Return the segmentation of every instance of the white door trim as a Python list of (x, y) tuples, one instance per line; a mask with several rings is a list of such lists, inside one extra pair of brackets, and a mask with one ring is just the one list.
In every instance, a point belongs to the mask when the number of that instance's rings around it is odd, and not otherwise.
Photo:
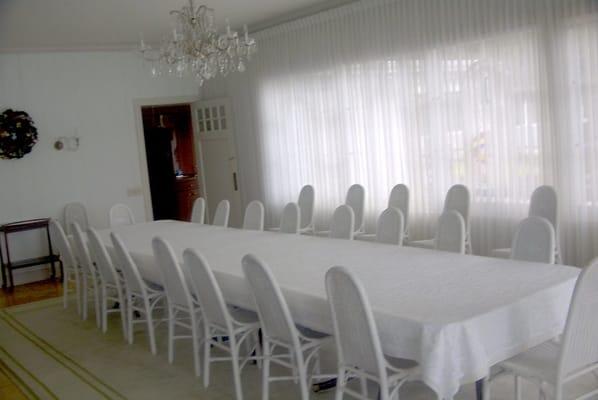
[(145, 217), (147, 221), (153, 221), (153, 212), (151, 199), (151, 195), (147, 165), (144, 130), (143, 128), (142, 107), (149, 106), (172, 105), (189, 105), (199, 100), (199, 96), (179, 96), (175, 97), (162, 97), (134, 99), (133, 104), (135, 119), (135, 126), (137, 141), (139, 163), (141, 180), (142, 194), (144, 199)]

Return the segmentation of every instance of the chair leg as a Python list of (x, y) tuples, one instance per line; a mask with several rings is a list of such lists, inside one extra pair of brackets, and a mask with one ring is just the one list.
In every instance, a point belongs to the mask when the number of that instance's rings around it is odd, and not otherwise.
[(269, 385), (270, 363), (270, 356), (271, 358), (270, 349), (270, 345), (267, 339), (264, 336), (263, 341), (263, 352), (262, 375), (262, 400), (269, 400)]
[(522, 396), (521, 385), (521, 379), (519, 376), (515, 375), (514, 379), (515, 395), (516, 400), (521, 400)]
[(88, 284), (89, 286), (88, 278), (86, 273), (84, 273), (82, 277), (82, 291), (81, 295), (82, 299), (81, 301), (82, 305), (82, 311), (81, 316), (82, 320), (87, 320), (88, 314), (88, 297), (89, 291)]
[(63, 305), (64, 309), (66, 309), (68, 304), (68, 272), (64, 270), (62, 275), (63, 279)]
[(100, 294), (101, 296), (99, 281), (98, 283), (97, 277), (93, 277), (94, 297), (94, 303), (96, 319), (96, 324), (98, 328), (101, 328), (101, 303)]
[(174, 325), (175, 317), (175, 310), (168, 303), (168, 362), (172, 365), (174, 358), (174, 339), (175, 323)]
[(107, 301), (107, 296), (106, 289), (103, 285), (102, 288), (102, 292), (101, 290), (102, 295), (101, 304), (101, 328), (103, 333), (106, 333), (107, 329), (107, 313), (108, 315), (107, 306), (108, 308)]
[(211, 331), (207, 323), (208, 322), (204, 322), (205, 326), (204, 331), (204, 340), (203, 344), (204, 348), (204, 377), (203, 381), (204, 387), (209, 387), (210, 373), (211, 351)]
[(342, 400), (344, 392), (345, 380), (345, 369), (342, 367), (340, 367), (338, 372), (337, 383), (335, 391), (335, 400)]
[(360, 383), (361, 395), (366, 398), (367, 398), (368, 393), (367, 386), (367, 378), (364, 376), (366, 375), (361, 375), (360, 378)]
[(157, 354), (156, 340), (155, 339), (154, 327), (152, 311), (148, 300), (144, 299), (145, 310), (146, 316), (146, 320), (149, 338), (150, 349), (152, 354), (155, 355)]
[[(309, 400), (309, 391), (307, 385), (307, 370), (306, 372), (307, 366), (303, 364), (305, 363), (299, 363), (298, 361), (297, 365), (297, 369), (299, 373), (299, 382), (301, 395), (301, 399), (304, 400)], [(300, 357), (296, 357), (297, 359)]]
[(132, 295), (131, 294), (127, 294), (127, 301), (128, 305), (127, 310), (127, 326), (126, 333), (128, 337), (128, 342), (129, 344), (133, 344), (133, 305)]
[(242, 388), (240, 372), (239, 359), (238, 355), (239, 353), (239, 349), (237, 345), (236, 340), (231, 336), (229, 341), (231, 352), (231, 358), (233, 373), (233, 379), (235, 387), (235, 392), (236, 400), (243, 400), (242, 392)]
[(128, 305), (122, 293), (122, 292), (118, 294), (118, 296), (120, 305), (121, 327), (123, 335), (124, 340), (128, 339), (127, 338), (127, 321), (126, 316)]
[(197, 326), (197, 322), (194, 314), (194, 310), (190, 310), (191, 316), (190, 320), (192, 327), (192, 347), (194, 363), (194, 368), (196, 377), (199, 377), (201, 373), (200, 360), (199, 338), (198, 331), (199, 327)]

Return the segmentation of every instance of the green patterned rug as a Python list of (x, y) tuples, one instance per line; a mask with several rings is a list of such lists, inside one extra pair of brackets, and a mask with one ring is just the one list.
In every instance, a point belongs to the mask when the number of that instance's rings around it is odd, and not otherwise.
[[(60, 299), (52, 299), (0, 310), (0, 368), (22, 391), (28, 399), (72, 400), (123, 399), (163, 400), (168, 399), (234, 399), (229, 362), (211, 364), (211, 386), (206, 390), (193, 373), (190, 342), (180, 341), (176, 348), (174, 365), (170, 365), (166, 359), (166, 330), (164, 325), (157, 330), (158, 356), (152, 356), (148, 349), (145, 332), (141, 329), (136, 335), (134, 345), (129, 345), (124, 342), (118, 317), (114, 314), (110, 317), (108, 333), (103, 334), (96, 327), (93, 312), (88, 321), (81, 321), (76, 314), (73, 307), (64, 310)], [(243, 372), (244, 399), (261, 399), (260, 372), (256, 366), (250, 365)], [(411, 383), (402, 389), (400, 398), (411, 400), (435, 399), (435, 395), (421, 383)], [(496, 400), (513, 399), (512, 378), (504, 376), (492, 384), (492, 398)], [(271, 385), (271, 399), (299, 399), (299, 390), (291, 383), (276, 383)], [(590, 376), (574, 383), (570, 389), (571, 394), (581, 393), (596, 386), (598, 382), (595, 377)], [(471, 400), (475, 398), (472, 385), (466, 385), (455, 399)], [(530, 385), (524, 385), (524, 399), (537, 399), (537, 389)], [(324, 400), (333, 399), (333, 391), (311, 395), (314, 400)], [(324, 358), (332, 359), (329, 352)]]

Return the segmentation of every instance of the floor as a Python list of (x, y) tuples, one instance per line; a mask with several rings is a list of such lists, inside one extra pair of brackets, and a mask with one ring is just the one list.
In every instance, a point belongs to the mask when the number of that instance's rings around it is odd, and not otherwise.
[[(0, 308), (4, 308), (16, 305), (23, 304), (59, 296), (62, 294), (62, 285), (59, 281), (47, 280), (28, 284), (16, 286), (13, 291), (0, 290)], [(24, 395), (1, 370), (0, 372), (0, 399), (23, 400), (27, 400)]]

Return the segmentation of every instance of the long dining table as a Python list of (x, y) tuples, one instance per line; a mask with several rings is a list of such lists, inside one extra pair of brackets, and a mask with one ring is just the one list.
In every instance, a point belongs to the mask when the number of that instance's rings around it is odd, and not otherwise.
[(169, 242), (180, 259), (185, 248), (193, 248), (205, 256), (214, 272), (226, 299), (230, 304), (248, 308), (255, 307), (250, 290), (242, 271), (241, 258), (251, 252), (267, 263), (280, 285), (296, 323), (327, 333), (333, 333), (324, 281), (325, 273), (331, 266), (342, 265), (351, 270), (364, 285), (372, 307), (384, 351), (386, 355), (416, 360), (420, 365), (420, 379), (437, 393), (439, 398), (452, 399), (462, 384), (475, 382), (488, 375), (491, 366), (562, 333), (579, 268), (466, 255), (362, 241), (354, 241), (260, 231), (252, 231), (173, 221), (156, 221), (101, 231), (106, 244), (110, 248), (109, 232), (114, 231), (121, 236), (146, 280), (158, 284), (162, 283), (162, 276), (152, 253), (151, 239), (159, 235)]

